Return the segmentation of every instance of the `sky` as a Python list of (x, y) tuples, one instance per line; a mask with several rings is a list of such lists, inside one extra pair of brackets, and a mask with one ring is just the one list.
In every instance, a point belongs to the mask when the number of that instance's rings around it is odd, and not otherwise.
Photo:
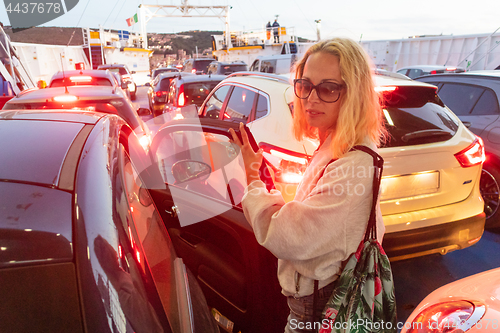
[[(165, 5), (174, 6), (181, 5), (183, 1), (193, 6), (230, 6), (229, 19), (231, 31), (255, 31), (263, 29), (268, 20), (272, 23), (277, 15), (279, 24), (300, 37), (317, 40), (317, 26), (314, 20), (320, 20), (320, 35), (322, 39), (338, 36), (349, 37), (355, 40), (374, 40), (399, 39), (417, 35), (451, 35), (490, 34), (500, 28), (500, 0), (490, 0), (461, 1), (453, 0), (347, 0), (341, 1), (325, 0), (148, 0), (79, 0), (78, 4), (67, 13), (41, 26), (83, 27), (97, 28), (101, 25), (106, 28), (140, 31), (140, 25), (127, 26), (126, 19), (133, 16), (138, 10), (139, 5)], [(163, 17), (151, 19), (147, 24), (147, 32), (172, 33), (193, 30), (225, 30), (224, 19), (212, 17), (187, 17), (183, 18)], [(5, 7), (0, 4), (0, 21), (9, 26), (9, 21)]]

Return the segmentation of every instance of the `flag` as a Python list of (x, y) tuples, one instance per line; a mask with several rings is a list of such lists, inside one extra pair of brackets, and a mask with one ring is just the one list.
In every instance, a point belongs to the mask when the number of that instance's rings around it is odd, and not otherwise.
[(127, 19), (126, 19), (128, 26), (132, 26), (134, 24), (138, 22), (138, 17), (137, 12), (135, 15)]

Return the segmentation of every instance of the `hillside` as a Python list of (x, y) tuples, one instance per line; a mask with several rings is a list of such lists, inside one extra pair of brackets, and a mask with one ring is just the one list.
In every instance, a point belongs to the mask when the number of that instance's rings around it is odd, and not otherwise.
[[(148, 43), (150, 47), (156, 45), (164, 47), (155, 51), (155, 53), (177, 54), (177, 50), (183, 50), (190, 54), (196, 52), (196, 46), (200, 52), (211, 47), (211, 35), (222, 34), (222, 31), (188, 31), (175, 34), (170, 34), (148, 33)], [(81, 28), (55, 27), (35, 27), (16, 32), (13, 32), (11, 26), (4, 26), (4, 30), (9, 36), (13, 42), (33, 43), (57, 45), (83, 45), (83, 34)]]

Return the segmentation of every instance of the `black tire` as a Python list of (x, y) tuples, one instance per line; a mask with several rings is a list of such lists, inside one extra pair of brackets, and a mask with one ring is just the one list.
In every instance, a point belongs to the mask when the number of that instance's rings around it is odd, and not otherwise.
[(496, 165), (483, 165), (480, 181), (480, 191), (484, 201), (484, 209), (486, 216), (486, 221), (485, 228), (491, 229), (496, 228), (500, 228), (500, 172)]

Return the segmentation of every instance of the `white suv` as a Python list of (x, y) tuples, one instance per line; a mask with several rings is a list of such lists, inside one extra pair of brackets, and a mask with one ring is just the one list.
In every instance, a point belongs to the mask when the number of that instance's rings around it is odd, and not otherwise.
[[(482, 140), (470, 132), (461, 122), (442, 102), (436, 94), (436, 87), (408, 79), (402, 79), (381, 75), (374, 75), (377, 87), (385, 106), (383, 110), (390, 139), (379, 151), (385, 161), (381, 192), (381, 206), (386, 228), (384, 247), (393, 261), (438, 252), (444, 254), (450, 251), (467, 247), (478, 242), (484, 230), (485, 216), (483, 211), (484, 205), (479, 189), (479, 180), (484, 159), (484, 150)], [(207, 98), (199, 111), (199, 116), (246, 123), (259, 146), (264, 149), (266, 158), (273, 167), (278, 188), (287, 200), (293, 199), (295, 186), (300, 180), (302, 172), (318, 144), (312, 140), (297, 141), (292, 134), (293, 100), (293, 88), (286, 77), (270, 74), (246, 72), (232, 74), (218, 84)]]

